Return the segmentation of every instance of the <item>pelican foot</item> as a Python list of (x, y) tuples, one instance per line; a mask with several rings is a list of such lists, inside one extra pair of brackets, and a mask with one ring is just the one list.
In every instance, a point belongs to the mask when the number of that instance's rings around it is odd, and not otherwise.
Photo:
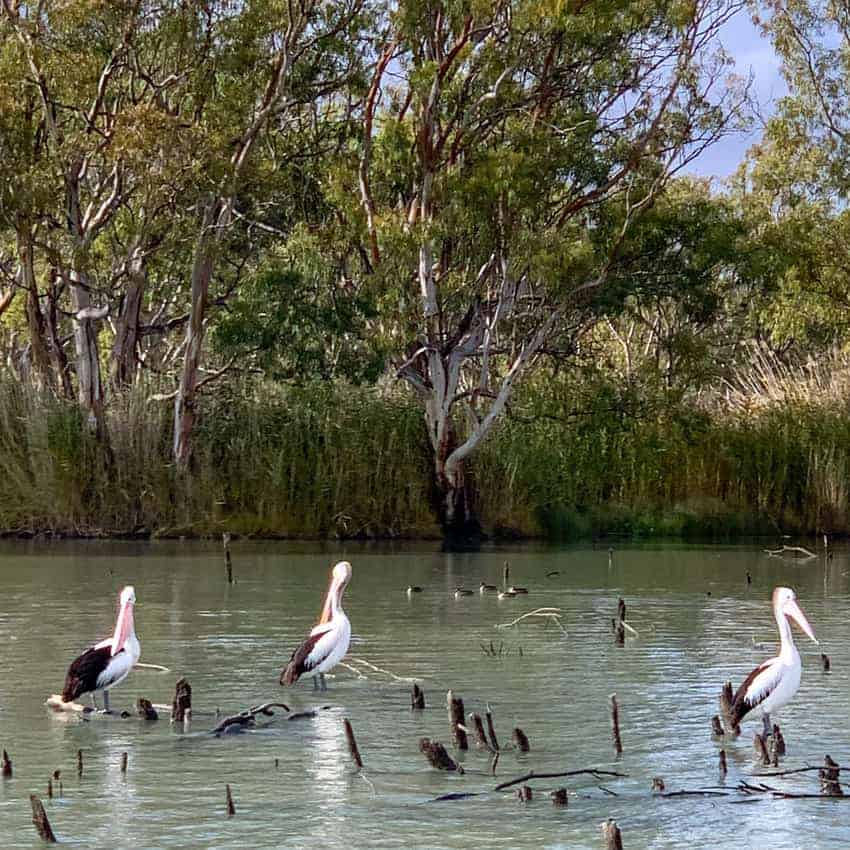
[(772, 736), (773, 730), (769, 714), (764, 714), (762, 720), (763, 718), (763, 734), (766, 740)]

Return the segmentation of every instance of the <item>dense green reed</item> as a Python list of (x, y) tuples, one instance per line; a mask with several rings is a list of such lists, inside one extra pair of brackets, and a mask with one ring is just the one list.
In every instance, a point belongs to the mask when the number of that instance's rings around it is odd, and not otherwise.
[[(439, 528), (430, 503), (430, 463), (420, 408), (400, 390), (382, 391), (321, 383), (292, 389), (266, 383), (232, 386), (205, 399), (192, 474), (178, 477), (170, 462), (171, 404), (154, 398), (154, 387), (142, 386), (111, 400), (109, 411), (110, 452), (99, 447), (76, 405), (5, 380), (0, 387), (0, 529), (15, 533), (202, 535), (222, 532), (285, 537), (386, 536), (439, 537)], [(667, 396), (634, 408), (612, 406), (611, 395), (597, 388), (581, 396), (565, 390), (562, 403), (551, 406), (551, 385), (545, 412), (535, 403), (533, 386), (476, 457), (469, 472), (483, 526), (488, 533), (570, 539), (608, 534), (719, 537), (764, 533), (850, 533), (850, 409), (841, 400), (774, 403), (755, 409), (698, 410)]]

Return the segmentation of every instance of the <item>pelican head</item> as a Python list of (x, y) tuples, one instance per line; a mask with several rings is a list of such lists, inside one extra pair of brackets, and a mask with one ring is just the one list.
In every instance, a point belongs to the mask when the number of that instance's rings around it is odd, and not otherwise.
[(336, 564), (333, 569), (333, 580), (339, 588), (346, 586), (350, 580), (352, 575), (352, 568), (350, 562), (346, 561), (341, 561)]
[(334, 605), (340, 606), (343, 592), (350, 580), (352, 575), (352, 569), (351, 564), (347, 561), (340, 561), (333, 567), (330, 585), (319, 620), (319, 624), (328, 623), (331, 619)]
[(811, 626), (797, 603), (795, 593), (791, 588), (785, 587), (776, 587), (773, 592), (773, 602), (774, 610), (778, 616), (783, 615), (796, 622), (801, 629), (813, 642), (818, 643)]
[(135, 604), (136, 600), (135, 592), (133, 586), (125, 586), (121, 592), (120, 597), (120, 606), (123, 607), (130, 604)]

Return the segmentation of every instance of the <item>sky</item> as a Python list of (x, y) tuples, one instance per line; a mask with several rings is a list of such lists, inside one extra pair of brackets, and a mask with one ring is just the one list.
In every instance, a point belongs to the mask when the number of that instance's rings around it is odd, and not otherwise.
[[(779, 71), (780, 62), (769, 41), (761, 35), (746, 12), (739, 14), (725, 25), (720, 34), (721, 41), (725, 49), (735, 60), (735, 73), (745, 77), (751, 72), (753, 76), (753, 94), (759, 104), (762, 115), (769, 115), (772, 110), (772, 104), (786, 93), (787, 89)], [(724, 138), (706, 151), (690, 165), (689, 172), (703, 176), (723, 178), (732, 174), (743, 158), (748, 148), (760, 139), (761, 129), (755, 125), (749, 133)]]

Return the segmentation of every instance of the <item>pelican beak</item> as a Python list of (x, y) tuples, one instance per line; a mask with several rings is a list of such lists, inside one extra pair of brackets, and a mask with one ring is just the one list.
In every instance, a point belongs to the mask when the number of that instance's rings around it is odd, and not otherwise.
[(332, 601), (336, 588), (336, 578), (333, 578), (330, 583), (329, 587), (318, 623), (318, 625), (324, 624), (331, 621)]
[(785, 615), (794, 620), (808, 637), (817, 644), (819, 644), (809, 623), (796, 601), (792, 599), (787, 602), (784, 606), (784, 611)]
[(129, 601), (123, 604), (121, 608), (116, 626), (111, 653), (113, 656), (122, 649), (128, 638), (133, 625), (133, 602)]

